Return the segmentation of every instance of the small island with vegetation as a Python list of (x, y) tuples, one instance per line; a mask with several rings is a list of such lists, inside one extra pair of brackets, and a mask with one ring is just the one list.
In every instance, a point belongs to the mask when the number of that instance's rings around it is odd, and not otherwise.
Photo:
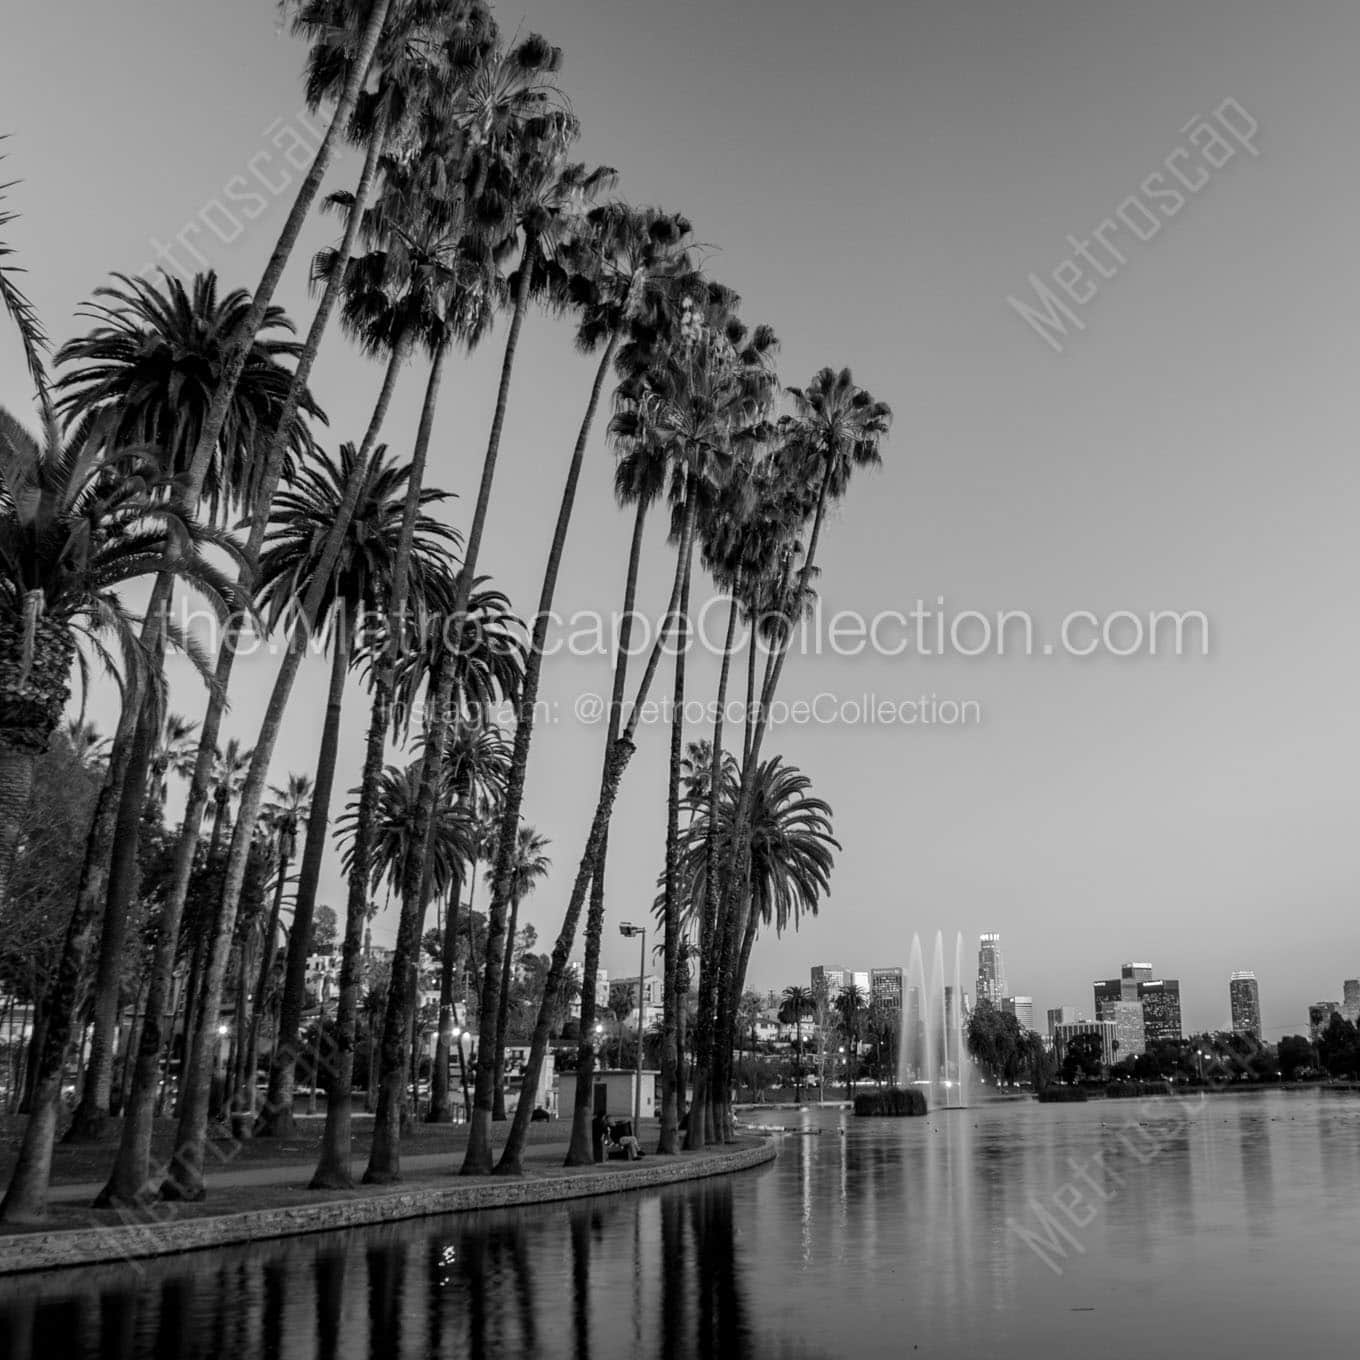
[(854, 1114), (861, 1117), (900, 1117), (923, 1116), (929, 1113), (925, 1093), (915, 1089), (887, 1088), (856, 1094), (853, 1104)]

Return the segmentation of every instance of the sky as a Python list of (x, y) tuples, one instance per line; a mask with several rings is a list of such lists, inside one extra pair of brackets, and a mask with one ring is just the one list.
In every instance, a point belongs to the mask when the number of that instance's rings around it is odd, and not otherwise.
[[(1353, 62), (1360, 12), (1342, 0), (1094, 3), (1084, 0), (848, 0), (832, 13), (799, 0), (522, 0), (496, 7), (504, 30), (541, 31), (566, 51), (562, 80), (584, 128), (580, 157), (619, 169), (621, 194), (688, 214), (710, 270), (780, 335), (782, 381), (802, 386), (821, 365), (845, 366), (896, 413), (881, 472), (861, 475), (828, 526), (820, 556), (823, 613), (1028, 613), (1035, 655), (837, 655), (827, 643), (789, 658), (782, 694), (833, 720), (780, 724), (766, 744), (810, 775), (842, 842), (830, 895), (797, 934), (758, 943), (749, 981), (778, 990), (821, 962), (860, 968), (906, 962), (913, 933), (963, 935), (970, 980), (980, 931), (1000, 931), (1012, 989), (1046, 1006), (1091, 1006), (1091, 982), (1135, 958), (1180, 981), (1188, 1028), (1226, 1026), (1230, 970), (1256, 969), (1267, 1037), (1303, 1029), (1310, 1000), (1340, 998), (1342, 978), (1360, 974), (1356, 917), (1357, 569), (1354, 381), (1360, 338), (1352, 237), (1360, 201), (1353, 165)], [(190, 245), (231, 285), (253, 286), (291, 201), (288, 129), (307, 142), (298, 77), (304, 55), (267, 0), (125, 0), (119, 6), (56, 0), (25, 10), (21, 38), (0, 50), (10, 207), (32, 298), (58, 340), (85, 329), (77, 309), (113, 270), (142, 272), (166, 245), (191, 269)], [(593, 372), (563, 324), (535, 315), (525, 326), (482, 563), (525, 613), (533, 607), (562, 477)], [(579, 696), (608, 692), (608, 657), (552, 660), (542, 696), (558, 713), (535, 737), (524, 815), (552, 840), (553, 873), (525, 909), (544, 941), (554, 935), (585, 838), (603, 733), (572, 715)], [(636, 972), (613, 923), (647, 913), (662, 855), (667, 733), (650, 726), (629, 772), (612, 834), (605, 967)], [(611, 502), (612, 451), (596, 432), (558, 591), (562, 611), (617, 609), (631, 522)], [(462, 497), (446, 513), (465, 527), (489, 421), (502, 332), (446, 374), (429, 478)], [(1208, 655), (1044, 654), (1074, 611), (1201, 614)], [(313, 379), (334, 443), (360, 435), (381, 375), (336, 333), (323, 348)], [(324, 663), (307, 664), (274, 763), (275, 782), (314, 763), (325, 690)], [(974, 704), (969, 723), (856, 722), (843, 704), (922, 699)], [(277, 664), (262, 655), (241, 668), (226, 732), (250, 737)], [(305, 258), (337, 229), (314, 218), (277, 299), (306, 328)], [(404, 375), (384, 437), (398, 450), (413, 441), (424, 370)], [(351, 685), (338, 787), (358, 782), (365, 714), (359, 683)], [(0, 327), (0, 402), (33, 409), (12, 334)], [(645, 610), (663, 608), (670, 558), (654, 525), (642, 585)], [(179, 666), (174, 707), (202, 708), (194, 680)], [(691, 693), (710, 696), (717, 667), (698, 658)], [(344, 904), (334, 857), (320, 899)], [(327, 182), (340, 189), (358, 174), (351, 154)], [(395, 909), (378, 918), (374, 939), (391, 939)]]

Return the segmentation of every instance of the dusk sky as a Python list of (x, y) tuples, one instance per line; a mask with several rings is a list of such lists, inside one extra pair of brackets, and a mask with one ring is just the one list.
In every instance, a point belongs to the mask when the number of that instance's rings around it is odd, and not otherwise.
[[(896, 412), (882, 472), (862, 475), (829, 526), (820, 560), (823, 613), (930, 610), (1029, 613), (1036, 656), (793, 656), (785, 670), (784, 697), (975, 702), (982, 720), (962, 727), (831, 723), (781, 726), (766, 744), (811, 775), (843, 842), (830, 897), (798, 935), (758, 943), (749, 981), (761, 989), (806, 981), (809, 964), (905, 965), (912, 933), (964, 932), (969, 994), (980, 930), (1000, 930), (1012, 991), (1091, 1011), (1091, 981), (1136, 958), (1181, 981), (1187, 1030), (1228, 1026), (1228, 972), (1256, 969), (1267, 1038), (1306, 1029), (1309, 1001), (1340, 998), (1342, 978), (1360, 975), (1356, 861), (1360, 724), (1356, 439), (1360, 301), (1350, 264), (1360, 207), (1351, 119), (1360, 12), (1353, 3), (1153, 0), (1133, 7), (1074, 0), (850, 0), (834, 9), (793, 0), (524, 0), (496, 7), (504, 31), (539, 30), (566, 50), (562, 82), (585, 128), (580, 157), (619, 169), (621, 195), (685, 212), (706, 244), (707, 270), (743, 295), (745, 316), (776, 328), (785, 384), (842, 364)], [(113, 270), (140, 272), (182, 233), (231, 286), (253, 287), (292, 198), (289, 186), (224, 243), (198, 217), (239, 176), (284, 176), (277, 120), (300, 131), (302, 45), (282, 31), (270, 0), (123, 0), (115, 5), (53, 0), (24, 10), (24, 40), (0, 48), (7, 179), (29, 291), (57, 341), (87, 327), (74, 313)], [(593, 373), (564, 325), (535, 314), (526, 325), (482, 563), (525, 614), (533, 607), (565, 466)], [(535, 738), (524, 816), (553, 840), (554, 872), (525, 909), (549, 948), (579, 858), (598, 778), (603, 732), (572, 717), (577, 696), (608, 691), (608, 658), (552, 660), (542, 696), (560, 712)], [(612, 833), (605, 964), (613, 974), (637, 969), (615, 923), (648, 913), (662, 856), (666, 731), (651, 728), (628, 775)], [(611, 501), (612, 452), (596, 432), (558, 595), (562, 611), (618, 609), (631, 521)], [(446, 375), (429, 480), (463, 496), (447, 513), (465, 527), (490, 417), (504, 328)], [(1209, 656), (1044, 656), (1069, 613), (1199, 611), (1209, 620)], [(312, 378), (334, 444), (360, 437), (382, 374), (335, 332)], [(292, 706), (272, 782), (315, 763), (326, 669), (310, 662)], [(256, 657), (233, 688), (227, 735), (254, 734), (277, 663)], [(305, 258), (336, 234), (335, 218), (314, 218), (277, 299), (306, 331)], [(1050, 345), (1007, 299), (1035, 306), (1034, 274), (1077, 318)], [(11, 327), (0, 325), (0, 403), (23, 414), (34, 410)], [(385, 441), (410, 449), (425, 375), (421, 364), (404, 375)], [(366, 713), (354, 681), (338, 788), (357, 783)], [(653, 524), (642, 608), (661, 611), (671, 560)], [(1099, 268), (1075, 254), (1122, 207), (1146, 233), (1117, 222)], [(1198, 131), (1215, 112), (1251, 139), (1201, 153)], [(1206, 174), (1172, 213), (1167, 165)], [(198, 717), (202, 694), (177, 662), (174, 707)], [(337, 856), (330, 859), (320, 899), (344, 909)], [(691, 693), (709, 698), (717, 667), (706, 657), (694, 667)], [(348, 187), (358, 169), (350, 154), (328, 184)], [(92, 715), (109, 731), (113, 707), (100, 695)], [(395, 908), (375, 924), (375, 939), (391, 940)]]

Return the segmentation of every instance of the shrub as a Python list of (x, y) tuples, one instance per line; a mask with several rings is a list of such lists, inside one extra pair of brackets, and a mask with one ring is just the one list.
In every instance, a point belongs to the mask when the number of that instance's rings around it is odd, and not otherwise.
[(927, 1101), (923, 1092), (913, 1089), (890, 1088), (885, 1090), (858, 1093), (854, 1100), (854, 1112), (856, 1116), (879, 1117), (897, 1117), (922, 1116), (927, 1114)]
[(1039, 1092), (1037, 1098), (1042, 1103), (1056, 1103), (1085, 1102), (1088, 1098), (1086, 1090), (1080, 1086), (1062, 1086), (1054, 1084)]

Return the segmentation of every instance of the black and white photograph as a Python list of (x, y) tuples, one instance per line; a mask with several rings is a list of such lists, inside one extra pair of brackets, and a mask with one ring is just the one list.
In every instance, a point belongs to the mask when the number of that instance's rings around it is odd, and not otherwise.
[(1360, 1192), (1360, 303), (1355, 0), (463, 0), (46, 0), (7, 8), (0, 36), (0, 1356), (5, 1360), (982, 1360), (1323, 1357), (1353, 1345)]

